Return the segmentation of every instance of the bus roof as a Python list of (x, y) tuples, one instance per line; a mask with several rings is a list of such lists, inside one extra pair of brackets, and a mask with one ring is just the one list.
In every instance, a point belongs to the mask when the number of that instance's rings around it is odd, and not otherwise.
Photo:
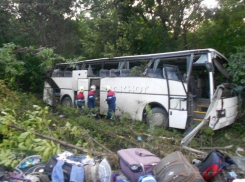
[(84, 60), (78, 62), (66, 63), (61, 63), (57, 65), (61, 65), (78, 64), (102, 62), (111, 61), (122, 61), (133, 60), (149, 59), (166, 58), (176, 57), (187, 56), (193, 54), (199, 54), (210, 53), (214, 53), (214, 54), (227, 62), (228, 61), (226, 57), (214, 49), (210, 48), (206, 48), (208, 49), (197, 49), (180, 51), (170, 52), (161, 53), (149, 54), (138, 55), (126, 56), (117, 57), (109, 58), (100, 58), (96, 59)]

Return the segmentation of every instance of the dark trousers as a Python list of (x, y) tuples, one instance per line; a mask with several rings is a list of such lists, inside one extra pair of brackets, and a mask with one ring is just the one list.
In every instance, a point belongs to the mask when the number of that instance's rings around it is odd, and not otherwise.
[(116, 113), (115, 112), (116, 105), (114, 104), (109, 104), (111, 105), (107, 105), (109, 106), (108, 109), (107, 117), (110, 118), (112, 118), (112, 113)]

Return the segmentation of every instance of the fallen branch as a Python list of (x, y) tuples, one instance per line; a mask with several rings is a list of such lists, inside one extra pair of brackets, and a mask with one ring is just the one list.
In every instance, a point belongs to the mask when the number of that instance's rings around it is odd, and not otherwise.
[[(46, 139), (51, 140), (62, 145), (66, 147), (68, 147), (81, 151), (85, 153), (89, 153), (93, 154), (97, 156), (110, 156), (114, 154), (115, 155), (117, 154), (113, 153), (106, 153), (95, 151), (90, 151), (90, 150), (79, 147), (66, 142), (58, 139), (56, 138), (41, 134), (37, 132), (33, 131), (28, 131), (28, 133), (29, 132), (39, 137), (45, 138)], [(27, 132), (27, 131), (26, 129), (17, 126), (12, 124), (9, 124), (6, 126), (11, 127), (17, 129), (21, 131)], [(1, 124), (6, 125), (6, 124), (1, 123)]]
[[(93, 140), (93, 141), (106, 150), (111, 153), (114, 153), (111, 151), (103, 145), (98, 142), (98, 141), (93, 138), (87, 133), (86, 136), (90, 138), (89, 139)], [(91, 142), (93, 145), (92, 141)], [(93, 146), (94, 148), (94, 145)]]
[[(129, 129), (137, 136), (145, 136), (152, 137), (152, 135), (144, 133), (139, 133), (135, 132), (132, 128)], [(154, 136), (161, 139), (172, 140), (174, 140), (174, 138), (163, 137), (159, 136)]]
[(219, 150), (224, 149), (228, 149), (233, 147), (233, 145), (227, 145), (229, 146), (219, 147), (201, 147), (198, 149), (207, 150), (211, 150), (215, 149)]
[(115, 134), (107, 131), (105, 131), (99, 130), (102, 132), (107, 135), (112, 136), (116, 138), (122, 139), (131, 143), (139, 147), (140, 145), (140, 144), (130, 140), (125, 137), (118, 135)]

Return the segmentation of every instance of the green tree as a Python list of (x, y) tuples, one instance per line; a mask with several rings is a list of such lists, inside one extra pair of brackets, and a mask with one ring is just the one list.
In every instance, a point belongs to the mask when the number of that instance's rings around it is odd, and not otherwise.
[(201, 24), (199, 26), (194, 32), (190, 32), (189, 35), (190, 47), (195, 48), (205, 48), (209, 47), (214, 48), (225, 54), (228, 58), (230, 54), (237, 52), (236, 51), (236, 47), (245, 45), (245, 26), (244, 22), (245, 12), (245, 1), (239, 1), (233, 0), (235, 1), (220, 1), (220, 7), (206, 13), (206, 20)]
[(80, 38), (82, 45), (82, 55), (88, 58), (109, 57), (114, 56), (138, 54), (161, 52), (170, 51), (188, 48), (187, 46), (189, 43), (187, 37), (187, 33), (202, 20), (202, 12), (205, 10), (200, 6), (201, 0), (195, 0), (187, 1), (179, 0), (174, 2), (170, 0), (166, 1), (142, 1), (128, 0), (124, 1), (120, 0), (114, 1), (85, 1), (91, 5), (87, 14), (84, 12), (80, 17)]
[(24, 62), (22, 61), (17, 60), (17, 58), (16, 54), (13, 54), (14, 49), (15, 51), (16, 46), (13, 44), (5, 44), (3, 48), (0, 49), (0, 62), (1, 76), (0, 78), (6, 80), (7, 84), (12, 86), (15, 85), (16, 85), (16, 78), (20, 77), (21, 76), (25, 73), (24, 64)]
[(140, 1), (134, 8), (135, 10), (142, 18), (149, 27), (149, 28), (157, 26), (161, 26), (161, 32), (158, 37), (163, 43), (163, 47), (161, 51), (170, 51), (175, 50), (184, 49), (188, 43), (186, 37), (186, 32), (190, 31), (190, 29), (198, 23), (199, 23), (202, 17), (202, 14), (204, 10), (201, 6), (201, 0), (191, 0), (187, 1), (179, 0), (175, 1), (169, 0), (163, 1), (159, 0), (155, 1), (151, 0), (152, 1)]
[(12, 41), (14, 33), (14, 32), (11, 26), (10, 27), (10, 22), (12, 22), (12, 18), (14, 17), (14, 14), (10, 12), (14, 12), (14, 7), (12, 3), (11, 4), (9, 0), (2, 0), (0, 3), (0, 46), (4, 43), (8, 43)]
[(5, 44), (0, 50), (0, 79), (4, 80), (7, 85), (13, 89), (20, 90), (18, 91), (23, 91), (42, 92), (44, 80), (43, 79), (47, 70), (55, 64), (59, 62), (66, 62), (72, 60), (65, 59), (61, 56), (54, 53), (53, 49), (45, 48), (42, 47), (37, 49), (33, 47), (24, 47), (16, 46), (14, 43)]
[[(77, 22), (65, 17), (65, 15), (73, 16), (73, 12), (71, 8), (74, 2), (73, 0), (67, 0), (61, 1), (55, 0), (51, 1), (35, 0), (20, 1), (22, 0), (9, 1), (5, 0), (7, 1), (0, 7), (0, 10), (3, 12), (9, 11), (12, 16), (11, 18), (5, 18), (4, 24), (5, 28), (1, 29), (2, 37), (4, 37), (4, 43), (13, 42), (17, 45), (20, 45), (24, 47), (32, 46), (37, 47), (39, 46), (53, 48), (57, 54), (60, 54), (67, 57), (71, 57), (75, 55), (79, 55), (80, 53), (79, 39), (77, 36)], [(17, 4), (14, 7), (13, 2)]]
[(245, 84), (245, 51), (245, 46), (241, 47), (237, 47), (236, 52), (237, 53), (231, 54), (229, 61), (229, 65), (228, 70), (233, 77), (233, 81), (239, 84)]
[(110, 15), (103, 15), (103, 18), (97, 18), (98, 14), (96, 13), (92, 13), (90, 17), (86, 17), (85, 13), (80, 16), (80, 26), (79, 30), (80, 34), (80, 39), (82, 46), (82, 55), (86, 57), (87, 58), (95, 58), (104, 57), (105, 55), (105, 46), (109, 44), (115, 45), (115, 42), (117, 38), (117, 26), (115, 22), (116, 21), (111, 20), (111, 19)]

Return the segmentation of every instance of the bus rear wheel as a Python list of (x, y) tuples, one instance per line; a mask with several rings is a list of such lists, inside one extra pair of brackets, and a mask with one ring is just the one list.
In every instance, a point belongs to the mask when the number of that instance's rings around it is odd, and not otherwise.
[(159, 107), (154, 107), (156, 108), (152, 108), (152, 116), (147, 115), (146, 120), (148, 125), (153, 124), (155, 126), (161, 126), (168, 127), (168, 113), (163, 109)]
[(62, 100), (61, 105), (62, 106), (72, 106), (72, 101), (70, 97), (66, 97)]

